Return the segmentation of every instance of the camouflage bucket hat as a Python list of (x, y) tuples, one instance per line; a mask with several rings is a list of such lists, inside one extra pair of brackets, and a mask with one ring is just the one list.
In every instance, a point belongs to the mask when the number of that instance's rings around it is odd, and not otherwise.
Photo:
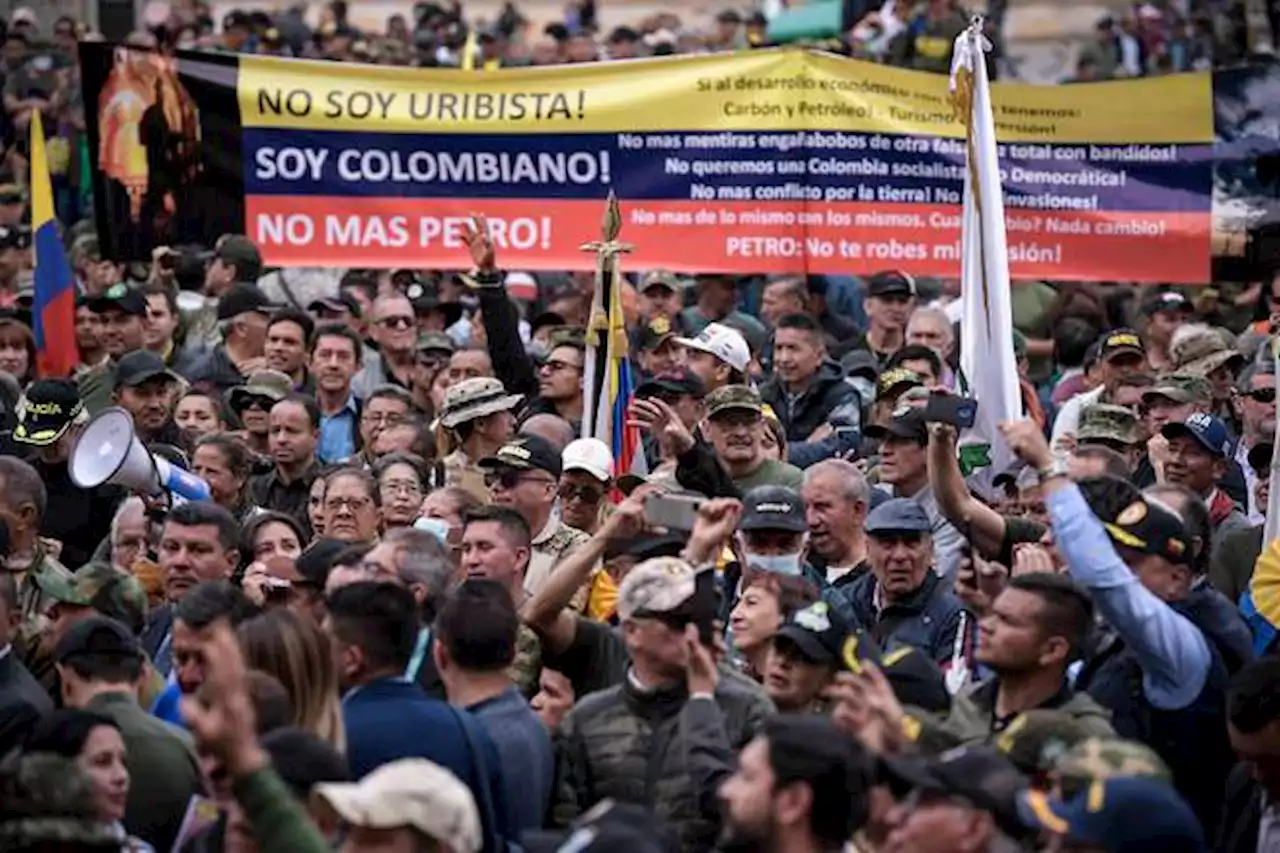
[(1243, 364), (1244, 358), (1240, 353), (1230, 348), (1218, 333), (1210, 329), (1205, 329), (1175, 340), (1171, 347), (1171, 357), (1177, 371), (1202, 376), (1206, 376), (1224, 365), (1231, 367), (1234, 373)]
[(1151, 748), (1139, 742), (1114, 738), (1091, 737), (1074, 745), (1058, 758), (1053, 768), (1062, 779), (1082, 783), (1087, 783), (1119, 777), (1134, 777), (1154, 779), (1172, 784), (1172, 775), (1167, 765)]
[(1126, 407), (1100, 403), (1086, 407), (1081, 414), (1080, 423), (1077, 433), (1077, 441), (1103, 440), (1116, 442), (1127, 445), (1137, 444), (1140, 440), (1140, 426), (1136, 415)]
[(720, 413), (734, 409), (748, 410), (758, 413), (763, 413), (763, 404), (759, 393), (754, 389), (745, 385), (728, 385), (711, 392), (706, 399), (708, 417), (713, 417)]
[(148, 609), (147, 593), (139, 581), (131, 575), (126, 574), (103, 562), (92, 562), (80, 568), (68, 578), (44, 571), (35, 578), (40, 590), (57, 602), (80, 607), (91, 607), (105, 615), (120, 619), (125, 625), (140, 626), (145, 620)]
[(508, 411), (517, 407), (523, 399), (522, 395), (507, 393), (504, 385), (500, 380), (490, 377), (478, 377), (464, 380), (448, 388), (440, 417), (440, 424), (447, 428), (454, 428), (462, 424), (502, 411)]
[(1147, 404), (1153, 398), (1164, 398), (1180, 404), (1195, 402), (1209, 402), (1212, 397), (1212, 389), (1206, 378), (1202, 375), (1179, 371), (1163, 376), (1149, 389), (1142, 394), (1142, 401)]

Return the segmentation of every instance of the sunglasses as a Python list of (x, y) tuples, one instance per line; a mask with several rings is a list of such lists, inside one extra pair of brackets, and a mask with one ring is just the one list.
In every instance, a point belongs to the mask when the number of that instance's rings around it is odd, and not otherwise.
[(248, 397), (242, 410), (247, 411), (256, 409), (269, 412), (273, 406), (275, 401), (269, 397), (259, 396)]
[(580, 485), (566, 483), (559, 486), (558, 493), (560, 499), (567, 502), (575, 499), (583, 503), (592, 504), (600, 502), (604, 495), (604, 490), (599, 487), (584, 484)]
[(411, 328), (415, 322), (414, 318), (402, 316), (395, 316), (381, 319), (377, 322), (382, 328), (402, 330)]
[(1271, 403), (1275, 402), (1276, 396), (1276, 388), (1258, 388), (1245, 392), (1243, 396), (1246, 396), (1255, 401), (1261, 403)]
[(522, 482), (526, 481), (543, 482), (551, 482), (539, 476), (508, 469), (509, 470), (487, 472), (484, 477), (485, 485), (490, 488), (499, 485), (506, 490), (512, 490)]

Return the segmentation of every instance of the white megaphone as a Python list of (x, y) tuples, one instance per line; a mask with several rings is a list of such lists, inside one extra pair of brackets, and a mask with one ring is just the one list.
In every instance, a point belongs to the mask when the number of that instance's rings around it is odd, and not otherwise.
[(74, 445), (70, 457), (69, 472), (71, 480), (80, 488), (91, 489), (106, 483), (118, 484), (132, 491), (148, 495), (170, 492), (187, 500), (200, 501), (210, 499), (209, 486), (204, 480), (149, 452), (136, 436), (132, 416), (124, 408), (112, 407), (102, 411), (85, 425)]

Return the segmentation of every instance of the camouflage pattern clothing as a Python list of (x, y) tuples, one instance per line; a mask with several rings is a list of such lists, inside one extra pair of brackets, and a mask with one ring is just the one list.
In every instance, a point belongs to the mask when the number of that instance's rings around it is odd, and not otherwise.
[(1128, 446), (1140, 443), (1141, 439), (1140, 424), (1134, 412), (1126, 407), (1102, 403), (1097, 403), (1086, 407), (1082, 410), (1077, 435), (1077, 443), (1102, 442), (1113, 442)]
[(464, 450), (460, 448), (441, 459), (444, 475), (442, 486), (462, 488), (483, 503), (489, 503), (492, 498), (485, 483), (484, 472), (475, 462), (469, 459)]
[(575, 818), (605, 798), (649, 807), (677, 833), (684, 851), (707, 851), (716, 844), (720, 823), (713, 785), (732, 770), (733, 755), (744, 747), (775, 707), (758, 688), (748, 688), (736, 679), (721, 678), (713, 700), (689, 699), (684, 683), (654, 690), (640, 687), (631, 672), (621, 684), (584, 697), (566, 714), (556, 735), (557, 779), (551, 819), (556, 826), (568, 826)]
[(507, 673), (515, 687), (527, 698), (531, 698), (537, 694), (540, 688), (540, 677), (542, 666), (542, 650), (540, 641), (536, 633), (522, 622), (517, 633), (515, 657)]
[(1053, 768), (1064, 784), (1074, 783), (1079, 788), (1087, 787), (1091, 782), (1119, 777), (1135, 777), (1155, 779), (1172, 784), (1173, 778), (1169, 768), (1156, 752), (1144, 743), (1116, 738), (1093, 737), (1075, 744), (1054, 762)]
[(34, 558), (27, 569), (18, 580), (21, 619), (19, 638), (25, 646), (33, 639), (37, 640), (47, 624), (47, 615), (57, 600), (45, 591), (47, 583), (59, 580), (70, 583), (73, 574), (57, 560), (38, 546)]
[[(530, 595), (535, 594), (551, 573), (554, 568), (567, 553), (584, 545), (590, 538), (588, 534), (566, 524), (557, 516), (553, 515), (544, 528), (532, 538), (532, 551), (524, 582), (525, 591)], [(573, 605), (576, 610), (580, 611), (585, 607), (588, 587), (584, 587), (574, 598)]]

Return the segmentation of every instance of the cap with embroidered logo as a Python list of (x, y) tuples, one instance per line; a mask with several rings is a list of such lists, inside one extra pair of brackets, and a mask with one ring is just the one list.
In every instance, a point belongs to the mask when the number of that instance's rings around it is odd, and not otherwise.
[(109, 310), (117, 310), (132, 316), (146, 317), (147, 309), (146, 299), (141, 292), (123, 283), (118, 283), (110, 286), (101, 294), (88, 300), (86, 304), (90, 311), (97, 314), (103, 313)]
[(494, 456), (482, 458), (478, 463), (481, 468), (490, 469), (506, 467), (524, 470), (542, 470), (559, 479), (562, 472), (562, 454), (548, 440), (536, 435), (522, 435), (503, 445)]
[(1117, 356), (1129, 354), (1134, 354), (1146, 357), (1145, 346), (1140, 335), (1133, 329), (1123, 328), (1114, 330), (1106, 335), (1103, 339), (1099, 349), (1099, 360), (1108, 361)]
[(744, 509), (738, 528), (743, 531), (774, 530), (803, 534), (807, 529), (805, 504), (799, 492), (793, 488), (777, 485), (763, 485), (749, 490), (743, 498)]
[(44, 379), (31, 382), (16, 408), (17, 423), (13, 432), (14, 442), (36, 446), (48, 446), (58, 441), (73, 424), (86, 422), (88, 418), (76, 384), (70, 380), (60, 379)]
[(677, 339), (679, 343), (693, 350), (709, 353), (738, 371), (746, 372), (751, 359), (751, 350), (744, 336), (738, 331), (720, 323), (711, 323), (693, 338), (683, 337)]
[(1180, 437), (1191, 437), (1208, 453), (1216, 458), (1226, 458), (1230, 447), (1230, 434), (1221, 420), (1206, 413), (1198, 412), (1190, 415), (1184, 421), (1165, 424), (1161, 429), (1161, 436), (1170, 440)]

